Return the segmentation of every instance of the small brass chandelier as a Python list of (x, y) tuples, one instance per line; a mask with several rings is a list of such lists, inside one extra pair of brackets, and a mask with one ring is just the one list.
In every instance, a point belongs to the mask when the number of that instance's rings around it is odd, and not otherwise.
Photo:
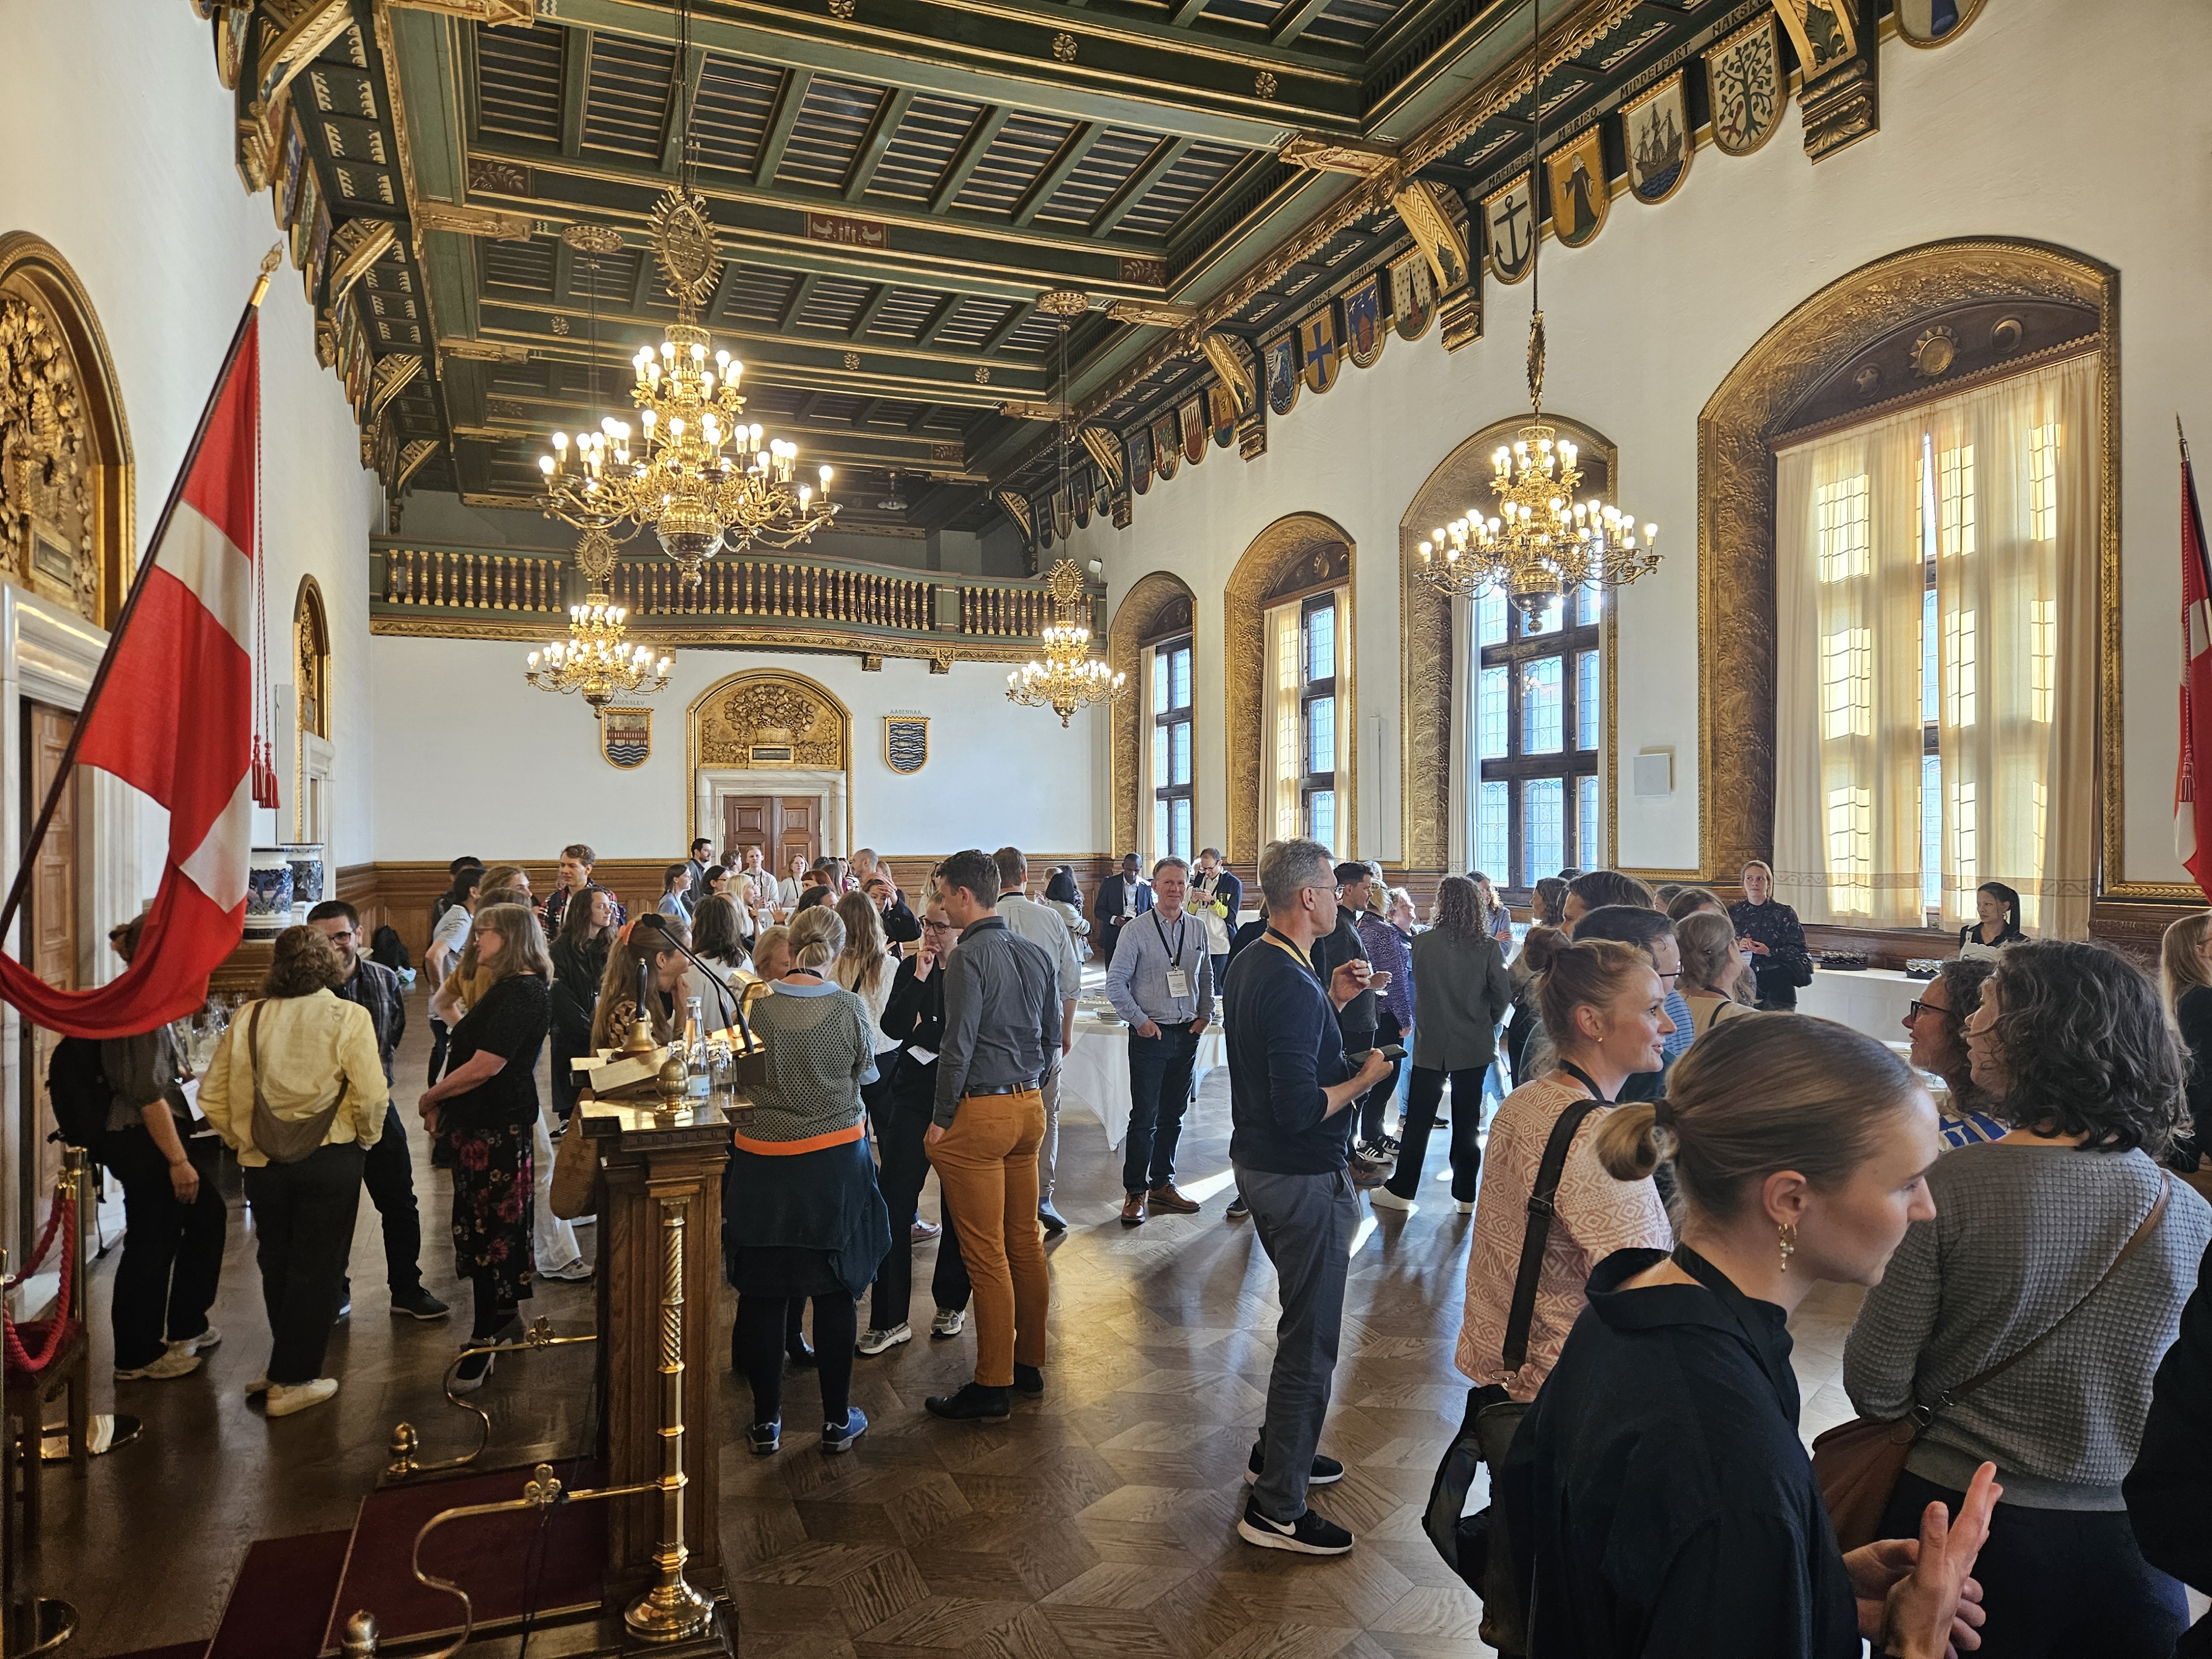
[(589, 530), (580, 542), (574, 562), (591, 586), (584, 602), (571, 607), (568, 638), (551, 642), (528, 654), (525, 675), (530, 684), (547, 692), (580, 696), (596, 716), (617, 696), (652, 696), (667, 685), (673, 659), (665, 653), (656, 658), (650, 645), (629, 645), (626, 638), (626, 609), (616, 605), (605, 585), (617, 559), (614, 544), (603, 530)]
[(1059, 714), (1065, 729), (1078, 709), (1096, 703), (1111, 702), (1127, 692), (1126, 677), (1090, 654), (1091, 629), (1081, 621), (1084, 592), (1081, 575), (1073, 562), (1064, 558), (1054, 565), (1047, 589), (1055, 606), (1056, 620), (1041, 629), (1044, 660), (1030, 662), (1008, 675), (1007, 699), (1023, 707), (1049, 707)]
[[(1510, 447), (1500, 447), (1492, 456), (1498, 512), (1486, 518), (1476, 506), (1418, 544), (1420, 574), (1431, 586), (1449, 596), (1472, 599), (1498, 587), (1523, 611), (1538, 611), (1583, 586), (1611, 591), (1656, 569), (1656, 524), (1645, 524), (1640, 541), (1633, 516), (1597, 495), (1575, 499), (1583, 475), (1577, 463), (1577, 447), (1542, 419), (1540, 400), (1545, 369), (1546, 337), (1538, 273), (1541, 234), (1531, 249), (1532, 318), (1528, 360), (1531, 416)], [(1532, 204), (1541, 161), (1540, 130), (1542, 64), (1540, 26), (1532, 45)]]

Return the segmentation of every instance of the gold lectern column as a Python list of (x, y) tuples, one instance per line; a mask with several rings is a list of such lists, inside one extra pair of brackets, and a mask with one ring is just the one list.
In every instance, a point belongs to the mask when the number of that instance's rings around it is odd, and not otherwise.
[(684, 1439), (685, 1317), (684, 1273), (688, 1200), (681, 1196), (660, 1198), (663, 1281), (660, 1299), (660, 1533), (653, 1555), (659, 1581), (626, 1610), (624, 1620), (632, 1632), (651, 1641), (678, 1641), (698, 1635), (708, 1626), (711, 1605), (686, 1583), (683, 1572), (688, 1553), (684, 1543)]

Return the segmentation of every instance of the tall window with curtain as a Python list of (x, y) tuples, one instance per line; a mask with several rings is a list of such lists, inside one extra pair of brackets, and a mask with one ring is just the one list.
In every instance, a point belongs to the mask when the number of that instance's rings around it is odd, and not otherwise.
[(1604, 861), (1597, 769), (1602, 734), (1601, 608), (1598, 593), (1587, 588), (1540, 611), (1524, 613), (1496, 591), (1481, 596), (1474, 604), (1474, 720), (1480, 774), (1471, 793), (1474, 861), (1500, 884), (1522, 890), (1567, 866), (1592, 867)]
[(1299, 670), (1299, 750), (1297, 760), (1302, 834), (1334, 849), (1340, 849), (1337, 775), (1341, 738), (1337, 695), (1338, 611), (1334, 592), (1314, 596), (1301, 605), (1301, 659)]
[(1278, 600), (1266, 613), (1263, 727), (1264, 760), (1261, 830), (1270, 839), (1311, 837), (1345, 856), (1350, 842), (1351, 721), (1348, 715), (1351, 665), (1346, 588), (1332, 586)]
[(2094, 455), (2099, 366), (2086, 356), (1784, 449), (1778, 456), (1778, 596), (1780, 633), (1776, 842), (1779, 893), (1814, 922), (1953, 929), (1974, 919), (1976, 887), (1993, 879), (2017, 889), (2027, 931), (2066, 937), (2086, 935), (2094, 801), (2094, 557), (2099, 505)]
[(1151, 720), (1148, 775), (1152, 786), (1152, 846), (1155, 856), (1193, 857), (1193, 732), (1191, 638), (1188, 635), (1149, 647), (1148, 705)]

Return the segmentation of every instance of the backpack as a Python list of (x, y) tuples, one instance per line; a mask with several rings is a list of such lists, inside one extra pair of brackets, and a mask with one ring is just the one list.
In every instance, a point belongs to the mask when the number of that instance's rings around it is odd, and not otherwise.
[(104, 1073), (99, 1040), (63, 1036), (51, 1057), (47, 1081), (49, 1097), (57, 1128), (52, 1138), (87, 1151), (94, 1161), (101, 1161), (106, 1124), (115, 1097)]
[(395, 929), (389, 923), (378, 927), (373, 936), (369, 959), (396, 971), (410, 971), (412, 966), (410, 954)]

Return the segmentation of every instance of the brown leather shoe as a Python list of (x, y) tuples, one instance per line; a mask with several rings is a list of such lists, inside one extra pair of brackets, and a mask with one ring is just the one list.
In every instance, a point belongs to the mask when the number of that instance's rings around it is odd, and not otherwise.
[(1146, 1220), (1146, 1195), (1141, 1193), (1130, 1193), (1126, 1195), (1120, 1218), (1124, 1226), (1133, 1226), (1140, 1224)]
[(1182, 1196), (1171, 1182), (1151, 1190), (1147, 1200), (1153, 1210), (1182, 1213), (1198, 1213), (1201, 1206)]

